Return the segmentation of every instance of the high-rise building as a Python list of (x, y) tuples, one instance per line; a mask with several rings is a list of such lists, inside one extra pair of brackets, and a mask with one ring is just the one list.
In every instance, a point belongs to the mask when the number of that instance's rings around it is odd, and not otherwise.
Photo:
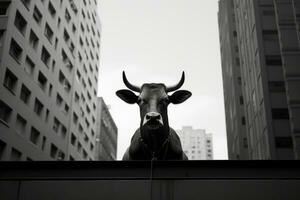
[(246, 124), (244, 106), (244, 98), (242, 93), (241, 76), (240, 62), (236, 28), (235, 20), (235, 16), (233, 4), (233, 0), (219, 1), (219, 11), (218, 15), (219, 19), (220, 41), (222, 64), (223, 85), (226, 122), (227, 141), (228, 147), (228, 157), (230, 160), (237, 159), (248, 159), (248, 150), (246, 128)]
[(181, 130), (176, 130), (180, 138), (183, 150), (189, 159), (190, 160), (212, 160), (213, 158), (213, 149), (212, 134), (206, 133), (207, 132), (203, 129), (193, 129), (193, 127), (189, 126), (183, 126)]
[(80, 1), (70, 0), (2, 0), (0, 4), (0, 101), (0, 160), (94, 160), (96, 137), (96, 116), (98, 71), (100, 40), (100, 23), (97, 13), (97, 0), (84, 0)]
[[(237, 40), (237, 48), (239, 52), (242, 91), (244, 100), (246, 134), (248, 139), (248, 154), (250, 159), (298, 159), (300, 151), (300, 124), (300, 80), (300, 57), (299, 28), (300, 22), (297, 16), (300, 14), (300, 5), (298, 1), (290, 0), (235, 0), (231, 1), (221, 0), (220, 5), (227, 3), (231, 6), (235, 16), (235, 28), (227, 31), (232, 31), (236, 30)], [(221, 18), (225, 17), (224, 12), (219, 11), (219, 22), (222, 22)], [(222, 25), (220, 25), (220, 39), (226, 29), (221, 29)], [(222, 63), (227, 63), (228, 57), (222, 57)], [(233, 132), (229, 132), (228, 140), (233, 140), (232, 136)], [(222, 65), (223, 71), (227, 68), (226, 67)], [(221, 52), (226, 51), (221, 48)]]
[(102, 97), (98, 97), (97, 112), (97, 116), (96, 120), (97, 120), (96, 142), (96, 146), (95, 159), (98, 160), (116, 160), (117, 152), (117, 146), (118, 130), (116, 125), (109, 111), (108, 107), (105, 103)]

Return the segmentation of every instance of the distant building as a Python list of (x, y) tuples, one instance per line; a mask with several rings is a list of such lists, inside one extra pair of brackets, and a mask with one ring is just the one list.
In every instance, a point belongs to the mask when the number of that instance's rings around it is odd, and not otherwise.
[(213, 160), (213, 147), (212, 134), (208, 134), (204, 129), (193, 129), (192, 126), (183, 126), (181, 130), (176, 130), (181, 140), (182, 147), (184, 152), (185, 152), (189, 159), (190, 160)]
[(108, 107), (105, 103), (102, 97), (98, 97), (97, 114), (97, 121), (96, 142), (96, 146), (95, 159), (98, 160), (116, 160), (117, 152), (117, 144), (118, 130), (116, 125), (109, 111)]
[(57, 0), (5, 0), (0, 2), (0, 117), (0, 160), (94, 160), (96, 132), (96, 113), (100, 41), (100, 22), (97, 12), (97, 1)]
[[(300, 38), (299, 34), (300, 20), (299, 22), (300, 9), (299, 2), (291, 0), (219, 0), (219, 20), (222, 61), (222, 66), (224, 82), (225, 106), (226, 109), (228, 144), (229, 159), (234, 159), (241, 152), (237, 145), (241, 144), (247, 146), (249, 159), (300, 159), (300, 63)], [(244, 106), (236, 106), (239, 94), (233, 94), (231, 90), (235, 90), (241, 86), (242, 91), (243, 101)], [(237, 130), (241, 123), (245, 126), (247, 138), (247, 144), (241, 142), (245, 136), (244, 131), (238, 132)], [(232, 117), (236, 112), (245, 113), (242, 119)], [(240, 78), (236, 77), (235, 72), (240, 68)], [(234, 58), (237, 60), (236, 64), (230, 60)], [(231, 46), (239, 53), (234, 53), (234, 55)], [(229, 82), (235, 83), (229, 88)], [(235, 95), (232, 99), (227, 95)], [(236, 127), (231, 128), (231, 124)]]

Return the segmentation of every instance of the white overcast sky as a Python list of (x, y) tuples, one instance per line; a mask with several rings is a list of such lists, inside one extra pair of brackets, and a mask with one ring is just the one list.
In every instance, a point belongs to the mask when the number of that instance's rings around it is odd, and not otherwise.
[(131, 137), (138, 126), (140, 120), (138, 106), (126, 104), (115, 95), (116, 90), (124, 88), (121, 74), (124, 69), (130, 82), (140, 85), (145, 82), (162, 82), (166, 84), (173, 84), (179, 81), (182, 71), (186, 72), (186, 82), (182, 88), (189, 90), (193, 93), (192, 97), (182, 104), (169, 106), (169, 124), (175, 129), (181, 129), (182, 126), (189, 125), (199, 129), (205, 129), (209, 133), (213, 133), (214, 151), (214, 159), (227, 159), (227, 147), (223, 96), (217, 16), (218, 8), (218, 0), (99, 0), (99, 11), (102, 27), (100, 61), (100, 71), (98, 96), (102, 96), (107, 104), (111, 107), (110, 111), (118, 127), (118, 159), (120, 159), (129, 145)]

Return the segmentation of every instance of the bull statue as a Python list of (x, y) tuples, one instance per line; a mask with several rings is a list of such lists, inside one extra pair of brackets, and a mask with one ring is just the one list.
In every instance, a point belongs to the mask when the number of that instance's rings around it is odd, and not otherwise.
[[(177, 134), (169, 125), (167, 108), (170, 103), (179, 104), (188, 99), (192, 94), (191, 92), (184, 90), (177, 90), (183, 85), (185, 78), (184, 72), (182, 72), (182, 76), (180, 81), (176, 85), (167, 87), (162, 83), (145, 83), (140, 87), (132, 84), (127, 80), (124, 70), (123, 73), (123, 83), (131, 90), (123, 89), (116, 92), (117, 96), (127, 103), (132, 104), (138, 103), (140, 110), (140, 127), (135, 132), (131, 140), (131, 144), (123, 156), (123, 160), (189, 160), (183, 151), (179, 137)], [(173, 94), (169, 95), (167, 93), (175, 91)], [(140, 93), (137, 95), (133, 92)]]

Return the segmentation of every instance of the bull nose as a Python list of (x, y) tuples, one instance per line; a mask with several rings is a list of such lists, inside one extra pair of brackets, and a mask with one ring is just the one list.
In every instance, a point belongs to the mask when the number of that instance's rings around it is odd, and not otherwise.
[(155, 112), (151, 112), (147, 113), (145, 117), (147, 121), (148, 120), (160, 120), (161, 119), (161, 115), (159, 113)]
[(163, 122), (161, 114), (156, 112), (151, 112), (147, 113), (144, 117), (143, 121), (143, 125), (150, 121), (152, 122), (156, 122), (155, 121), (163, 125)]

